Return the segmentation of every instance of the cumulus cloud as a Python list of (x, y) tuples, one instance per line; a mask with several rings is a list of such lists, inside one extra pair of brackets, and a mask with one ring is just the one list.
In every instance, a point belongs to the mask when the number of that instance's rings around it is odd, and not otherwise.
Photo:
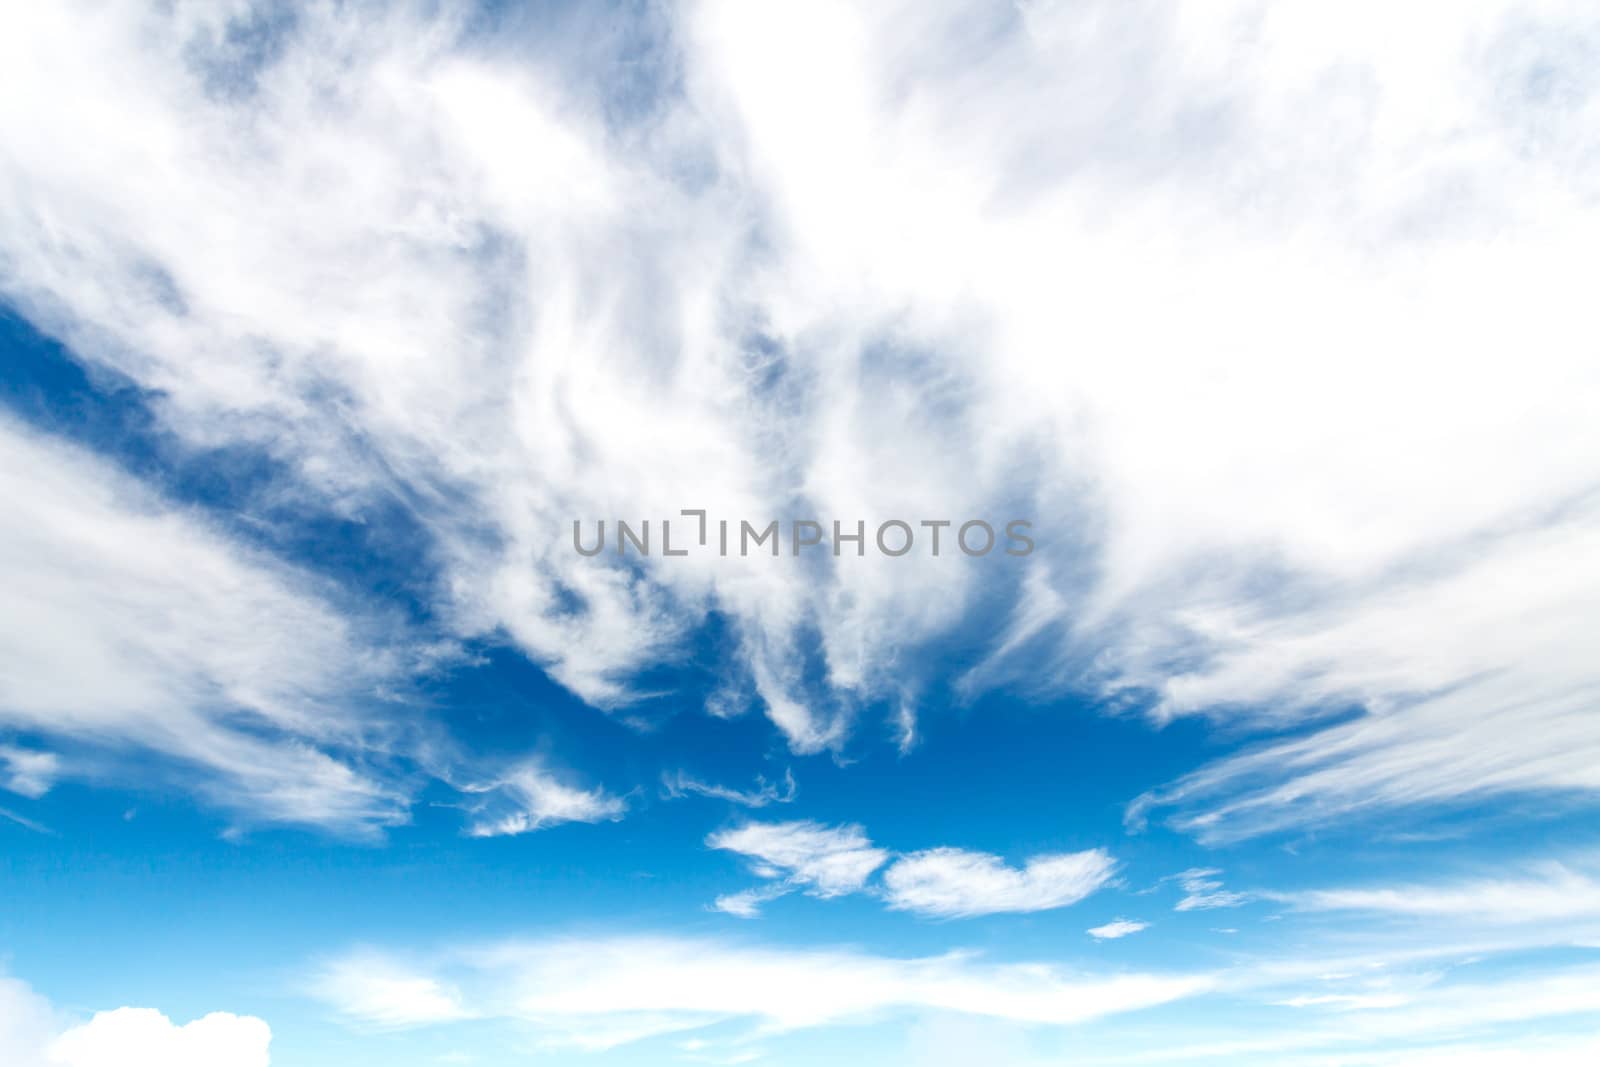
[[(967, 954), (903, 959), (840, 949), (765, 948), (704, 940), (642, 937), (500, 943), (458, 950), (426, 965), (406, 965), (367, 955), (339, 964), (339, 981), (323, 987), (330, 1004), (350, 1017), (388, 1025), (398, 1022), (383, 996), (362, 989), (362, 975), (370, 968), (383, 988), (399, 980), (407, 987), (459, 986), (466, 1003), (481, 1017), (523, 1020), (549, 1043), (598, 1050), (641, 1039), (728, 1023), (744, 1023), (768, 1034), (834, 1024), (895, 1012), (956, 1012), (1031, 1023), (1065, 1025), (1176, 1000), (1211, 989), (1215, 979), (1203, 974), (1077, 975), (1046, 964), (990, 964)], [(431, 1004), (413, 1022), (419, 1026), (435, 1021)]]
[(1031, 912), (1063, 907), (1078, 902), (1110, 882), (1117, 863), (1101, 848), (1075, 853), (1040, 855), (1029, 858), (1021, 868), (1009, 867), (999, 856), (947, 847), (912, 853), (898, 859), (884, 872), (885, 899), (889, 907), (937, 917), (962, 917), (1009, 912)]
[(1140, 932), (1148, 928), (1150, 924), (1142, 921), (1130, 920), (1122, 918), (1117, 918), (1105, 924), (1087, 930), (1088, 934), (1097, 940), (1116, 940)]
[(123, 1008), (94, 1015), (93, 1019), (60, 1035), (49, 1047), (49, 1062), (67, 1067), (211, 1067), (222, 1063), (234, 1067), (268, 1067), (271, 1035), (268, 1025), (258, 1018), (216, 1012), (179, 1027), (165, 1016), (150, 1009)]
[[(1364, 809), (1517, 790), (1600, 790), (1591, 713), (1600, 676), (1584, 639), (1596, 620), (1600, 375), (1590, 352), (1584, 262), (1596, 238), (1596, 15), (1584, 5), (1494, 1), (1398, 15), (1387, 5), (1151, 4), (1134, 20), (1116, 3), (810, 5), (784, 15), (711, 0), (651, 16), (663, 93), (627, 107), (600, 88), (619, 56), (545, 43), (497, 50), (463, 32), (461, 19), (335, 6), (302, 10), (245, 63), (226, 44), (250, 33), (249, 7), (20, 5), (7, 11), (0, 60), (17, 90), (0, 103), (0, 281), (9, 300), (89, 362), (157, 392), (157, 417), (185, 442), (266, 449), (291, 471), (285, 491), (351, 513), (390, 493), (416, 510), (442, 623), (455, 635), (508, 637), (585, 700), (611, 707), (635, 696), (634, 679), (715, 610), (741, 652), (728, 684), (767, 713), (797, 752), (842, 746), (862, 706), (892, 704), (911, 726), (915, 691), (950, 659), (912, 654), (935, 640), (990, 654), (964, 683), (1093, 692), (1167, 717), (1198, 713), (1280, 728), (1354, 710), (1358, 718), (1206, 768), (1141, 804), (1206, 837), (1242, 836)], [(1002, 568), (963, 558), (581, 560), (566, 542), (571, 519), (674, 517), (687, 506), (735, 517), (947, 518), (1028, 513), (1041, 549)], [(1009, 611), (994, 644), (973, 615)]]
[(217, 1012), (179, 1026), (157, 1010), (126, 1007), (97, 1013), (86, 1022), (71, 1024), (44, 999), (18, 980), (0, 975), (0, 1059), (10, 1067), (219, 1067), (269, 1067), (270, 1027), (260, 1018)]

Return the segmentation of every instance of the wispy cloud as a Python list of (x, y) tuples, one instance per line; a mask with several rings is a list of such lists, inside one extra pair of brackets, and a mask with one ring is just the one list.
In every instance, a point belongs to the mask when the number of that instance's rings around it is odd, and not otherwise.
[(700, 781), (683, 771), (663, 775), (663, 794), (669, 799), (675, 799), (688, 795), (693, 795), (719, 799), (750, 808), (762, 808), (774, 803), (790, 803), (799, 795), (792, 771), (786, 768), (781, 786), (758, 776), (755, 790), (742, 790)]
[[(1287, 616), (1247, 606), (1217, 604), (1192, 618), (1219, 650), (1202, 669), (1171, 676), (1162, 684), (1183, 711), (1244, 703), (1296, 712), (1361, 703), (1368, 715), (1289, 740), (1272, 742), (1212, 764), (1140, 799), (1129, 812), (1135, 824), (1153, 810), (1171, 809), (1173, 825), (1215, 842), (1356, 815), (1374, 808), (1497, 795), (1524, 790), (1588, 791), (1600, 787), (1600, 745), (1588, 717), (1600, 688), (1580, 637), (1600, 607), (1600, 583), (1589, 573), (1600, 547), (1599, 513), (1591, 503), (1566, 510), (1545, 523), (1511, 529), (1487, 551), (1482, 540), (1463, 541), (1443, 554), (1460, 565), (1382, 575), (1369, 592)], [(1515, 591), (1517, 626), (1506, 626), (1506, 608), (1484, 599), (1484, 590)]]
[(50, 828), (36, 821), (4, 807), (0, 807), (0, 818), (6, 821), (36, 833), (51, 834), (54, 832)]
[(820, 897), (834, 897), (862, 890), (870, 876), (889, 860), (889, 853), (873, 845), (859, 825), (831, 827), (808, 821), (779, 823), (750, 823), (713, 834), (706, 840), (709, 848), (735, 852), (753, 860), (755, 873)]
[(1251, 896), (1247, 893), (1226, 890), (1219, 877), (1223, 871), (1213, 868), (1193, 868), (1169, 877), (1166, 881), (1176, 881), (1185, 894), (1174, 907), (1179, 912), (1237, 907), (1250, 901)]
[[(371, 765), (396, 732), (375, 709), (407, 665), (404, 639), (378, 620), (341, 611), (316, 581), (231, 540), (198, 516), (161, 500), (107, 463), (0, 418), (0, 494), (12, 504), (0, 512), (0, 581), (7, 589), (0, 629), (0, 722), (99, 749), (98, 774), (120, 774), (111, 741), (200, 771), (194, 788), (244, 821), (308, 824), (357, 833), (405, 821), (408, 796), (394, 778)], [(9, 788), (39, 796), (65, 768), (54, 755), (5, 748)]]
[(1555, 862), (1503, 870), (1494, 877), (1308, 890), (1276, 894), (1272, 898), (1305, 910), (1355, 912), (1419, 919), (1466, 921), (1476, 926), (1600, 920), (1600, 881), (1591, 873)]

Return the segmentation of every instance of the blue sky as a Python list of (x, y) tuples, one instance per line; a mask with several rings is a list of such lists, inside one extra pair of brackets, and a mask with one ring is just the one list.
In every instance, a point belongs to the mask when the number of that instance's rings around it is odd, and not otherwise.
[[(1031, 2), (1011, 4), (290, 5), (42, 5), (2, 16), (0, 76), (0, 1062), (21, 1067), (694, 1063), (1580, 1065), (1600, 1055), (1600, 727), (1600, 418), (1588, 266), (1596, 242), (1600, 23), (1584, 5), (1493, 0), (1460, 5)], [(683, 545), (687, 510), (783, 530), (783, 553), (661, 555), (662, 522)], [(651, 555), (575, 552), (572, 526), (653, 526)], [(791, 548), (797, 520), (867, 530), (865, 549)], [(1000, 549), (971, 556), (950, 539), (978, 519), (1001, 531)], [(871, 532), (901, 519), (916, 537), (903, 557), (876, 549)], [(1027, 521), (1032, 551), (1003, 552), (1011, 521)], [(950, 521), (936, 557), (925, 521)]]

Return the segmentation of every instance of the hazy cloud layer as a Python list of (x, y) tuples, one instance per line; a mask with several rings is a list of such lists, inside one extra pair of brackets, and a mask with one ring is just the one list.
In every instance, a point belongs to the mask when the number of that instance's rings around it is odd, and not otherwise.
[[(1069, 1024), (1181, 999), (1207, 990), (1214, 982), (1209, 976), (1126, 973), (1084, 976), (1040, 964), (995, 965), (967, 955), (899, 959), (842, 949), (797, 949), (733, 945), (710, 940), (646, 937), (510, 942), (458, 950), (431, 961), (410, 964), (370, 954), (333, 962), (316, 981), (320, 997), (352, 1020), (385, 1025), (430, 1025), (470, 1012), (479, 1018), (523, 1020), (550, 1045), (599, 1050), (659, 1035), (698, 1030), (732, 1022), (769, 1034), (837, 1024), (893, 1012), (954, 1011), (1026, 1023)], [(397, 989), (408, 991), (396, 1000), (384, 992)]]

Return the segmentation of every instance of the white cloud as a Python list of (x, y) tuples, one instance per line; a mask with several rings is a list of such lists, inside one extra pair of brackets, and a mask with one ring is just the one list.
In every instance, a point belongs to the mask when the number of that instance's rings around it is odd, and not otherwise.
[[(1020, 868), (1008, 866), (1001, 857), (946, 846), (897, 856), (873, 845), (859, 825), (828, 827), (808, 820), (782, 823), (751, 823), (709, 835), (706, 845), (751, 857), (756, 875), (769, 879), (770, 884), (716, 898), (715, 909), (746, 919), (759, 913), (760, 905), (798, 888), (821, 898), (866, 891), (879, 895), (889, 908), (945, 918), (1046, 910), (1073, 904), (1110, 882), (1117, 863), (1102, 849), (1032, 856)], [(884, 866), (881, 888), (869, 886), (869, 879)]]
[(51, 789), (59, 775), (60, 761), (55, 753), (28, 750), (6, 745), (0, 745), (0, 765), (4, 765), (3, 787), (10, 791), (29, 798), (39, 798)]
[(1590, 1067), (1600, 1056), (1600, 1039), (1586, 1037), (1555, 1036), (1529, 1038), (1508, 1043), (1444, 1044), (1432, 1048), (1358, 1054), (1343, 1061), (1355, 1067), (1514, 1067)]
[(17, 1067), (35, 1067), (43, 1064), (43, 1052), (52, 1038), (65, 1025), (48, 1002), (19, 980), (0, 974), (0, 1062)]
[(755, 872), (770, 879), (781, 879), (818, 897), (833, 897), (861, 890), (870, 876), (889, 859), (889, 853), (873, 846), (859, 825), (828, 827), (807, 820), (781, 823), (749, 823), (708, 836), (708, 847), (739, 853), (756, 861)]
[[(497, 58), (459, 46), (458, 25), (326, 8), (301, 11), (284, 30), (277, 61), (227, 74), (247, 84), (228, 92), (208, 86), (228, 16), (126, 3), (93, 14), (68, 7), (9, 13), (0, 60), (19, 84), (53, 85), (51, 115), (0, 106), (8, 153), (0, 177), (0, 239), (9, 296), (86, 358), (161, 391), (160, 417), (187, 442), (265, 447), (296, 471), (285, 492), (350, 514), (398, 493), (434, 538), (423, 560), (441, 569), (439, 615), (460, 635), (509, 636), (573, 691), (600, 705), (627, 699), (629, 673), (650, 664), (702, 614), (716, 587), (758, 669), (753, 676), (799, 749), (817, 749), (839, 730), (784, 693), (794, 676), (792, 625), (811, 611), (800, 576), (753, 561), (631, 569), (583, 561), (569, 547), (572, 519), (674, 515), (688, 505), (756, 519), (787, 503), (791, 478), (752, 446), (780, 423), (786, 398), (749, 395), (754, 368), (739, 342), (758, 315), (723, 289), (749, 256), (742, 192), (712, 183), (698, 198), (675, 186), (693, 126), (664, 134), (657, 158), (641, 138), (635, 159), (612, 156), (599, 101), (582, 96), (580, 52), (569, 67), (528, 68), (529, 49)], [(196, 241), (195, 233), (225, 233), (228, 241)]]
[[(1209, 976), (1143, 974), (1077, 975), (1043, 964), (989, 964), (965, 954), (905, 959), (849, 951), (750, 947), (714, 941), (641, 937), (508, 943), (462, 950), (415, 971), (406, 983), (456, 985), (474, 1015), (522, 1020), (550, 1043), (597, 1050), (649, 1037), (742, 1020), (769, 1034), (870, 1018), (893, 1012), (953, 1012), (1033, 1023), (1064, 1025), (1176, 1000), (1206, 991), (1214, 984)], [(382, 996), (361, 990), (361, 974), (370, 967), (379, 977), (379, 990), (396, 981), (398, 965), (364, 955), (341, 967), (341, 979), (324, 991), (335, 1008), (355, 1019), (390, 1025), (397, 1022)], [(435, 1021), (430, 1010), (412, 1020), (419, 1025)]]
[(1246, 903), (1251, 899), (1248, 894), (1224, 889), (1223, 884), (1217, 877), (1223, 872), (1214, 868), (1193, 868), (1169, 877), (1179, 883), (1184, 895), (1175, 906), (1175, 910), (1181, 912), (1186, 911), (1236, 907)]
[(311, 994), (334, 1006), (343, 1014), (366, 1024), (382, 1027), (402, 1027), (458, 1021), (474, 1017), (472, 1012), (462, 1001), (460, 991), (447, 984), (375, 953), (358, 953), (331, 962), (316, 975), (309, 988)]
[[(1590, 347), (1585, 264), (1597, 238), (1593, 11), (1504, 0), (1395, 14), (1392, 5), (1153, 5), (1136, 19), (1107, 0), (1082, 4), (810, 6), (782, 16), (715, 1), (674, 9), (664, 38), (682, 82), (647, 110), (596, 99), (585, 53), (469, 45), (453, 25), (336, 6), (301, 12), (274, 60), (217, 81), (225, 17), (197, 7), (12, 5), (0, 58), (15, 89), (0, 104), (0, 251), (7, 297), (89, 360), (159, 392), (158, 416), (186, 442), (266, 447), (295, 471), (285, 491), (352, 512), (391, 489), (415, 504), (447, 624), (457, 635), (507, 635), (583, 698), (609, 706), (711, 609), (728, 619), (744, 661), (737, 675), (799, 752), (843, 744), (858, 709), (949, 663), (914, 653), (960, 630), (982, 598), (1017, 595), (1014, 618), (969, 684), (1080, 687), (1154, 706), (1158, 716), (1203, 713), (1287, 726), (1356, 706), (1365, 717), (1210, 768), (1153, 796), (1187, 830), (1218, 838), (1395, 805), (1515, 790), (1600, 790), (1592, 719), (1599, 517), (1585, 498), (1600, 475), (1600, 381)], [(1035, 558), (979, 574), (968, 560), (650, 560), (633, 569), (578, 560), (564, 537), (572, 518), (669, 516), (700, 505), (729, 516), (952, 517), (1027, 509), (1041, 541)]]
[(1509, 925), (1529, 923), (1571, 923), (1577, 920), (1600, 921), (1600, 879), (1560, 863), (1546, 863), (1518, 873), (1505, 872), (1496, 877), (1398, 885), (1316, 889), (1274, 895), (1274, 898), (1306, 910), (1363, 912), (1409, 918), (1464, 921), (1476, 924)]
[(718, 896), (712, 904), (712, 909), (740, 918), (754, 918), (760, 914), (761, 906), (792, 891), (792, 885), (785, 880), (737, 892)]
[[(365, 835), (408, 821), (414, 783), (395, 761), (408, 756), (446, 780), (460, 775), (442, 765), (444, 746), (403, 695), (406, 676), (436, 661), (437, 648), (343, 597), (331, 585), (244, 545), (197, 512), (167, 502), (109, 464), (0, 417), (0, 494), (17, 504), (0, 515), (0, 582), (9, 590), (0, 618), (0, 723), (82, 745), (86, 754), (67, 769), (56, 754), (0, 745), (4, 787), (27, 796), (41, 796), (65, 770), (93, 779), (140, 778), (152, 768), (131, 766), (130, 751), (157, 754), (185, 766), (188, 787), (229, 812), (238, 824), (294, 823)], [(515, 833), (570, 821), (593, 822), (622, 817), (626, 802), (603, 792), (568, 786), (540, 762), (527, 762), (494, 779), (458, 787), (478, 797), (473, 834)], [(457, 760), (475, 774), (477, 761), (470, 754)]]
[(1147, 922), (1117, 918), (1105, 924), (1087, 930), (1088, 934), (1097, 940), (1110, 940), (1119, 939), (1143, 931), (1151, 925)]
[(1337, 990), (1271, 1001), (1293, 1013), (1281, 1026), (1270, 1019), (1247, 1036), (1229, 1035), (1225, 1040), (1190, 1044), (1171, 1043), (1169, 1038), (1141, 1049), (1139, 1060), (1151, 1063), (1259, 1062), (1276, 1065), (1449, 1063), (1457, 1053), (1465, 1063), (1579, 1063), (1574, 1046), (1562, 1047), (1562, 1032), (1591, 1033), (1600, 1012), (1600, 970), (1591, 965), (1555, 965), (1531, 973), (1515, 967), (1465, 979), (1442, 975), (1391, 975), (1384, 979), (1352, 983), (1337, 975), (1323, 986)]
[(86, 1022), (71, 1024), (45, 1000), (19, 981), (0, 975), (0, 1061), (11, 1067), (261, 1067), (269, 1067), (270, 1027), (259, 1018), (216, 1012), (179, 1026), (156, 1010), (126, 1007), (97, 1013)]
[(486, 799), (475, 808), (476, 816), (468, 831), (474, 836), (485, 837), (520, 834), (570, 822), (593, 823), (621, 819), (626, 810), (626, 801), (597, 788), (587, 790), (564, 783), (540, 761), (531, 761), (519, 765), (492, 782), (463, 786), (466, 792), (483, 795)]
[(0, 818), (16, 824), (34, 832), (47, 834), (52, 832), (48, 827), (11, 810), (0, 807)]
[(792, 770), (785, 770), (782, 786), (758, 776), (756, 789), (742, 790), (700, 781), (684, 772), (663, 776), (664, 796), (674, 800), (689, 794), (723, 800), (749, 808), (761, 808), (773, 803), (790, 803), (797, 797), (797, 789)]
[(268, 1067), (271, 1035), (268, 1025), (258, 1018), (216, 1012), (179, 1027), (160, 1013), (149, 1009), (123, 1008), (94, 1015), (93, 1019), (60, 1035), (49, 1047), (49, 1062), (64, 1067), (215, 1067), (221, 1063), (233, 1067)]
[[(705, 92), (738, 119), (789, 245), (764, 294), (796, 331), (855, 328), (865, 336), (894, 308), (895, 336), (939, 351), (938, 380), (961, 383), (974, 463), (961, 484), (985, 485), (983, 460), (1037, 434), (1038, 455), (1072, 458), (1034, 468), (1040, 524), (1094, 560), (1040, 559), (995, 658), (972, 678), (1063, 685), (1097, 678), (1107, 694), (1154, 698), (1159, 716), (1204, 712), (1293, 722), (1361, 704), (1381, 720), (1267, 754), (1250, 768), (1278, 790), (1232, 779), (1194, 802), (1205, 818), (1243, 787), (1258, 819), (1223, 809), (1240, 833), (1375, 806), (1517, 789), (1595, 789), (1591, 694), (1600, 678), (1582, 639), (1599, 616), (1595, 509), (1578, 505), (1597, 480), (1599, 376), (1582, 340), (1585, 302), (1572, 269), (1595, 234), (1596, 155), (1577, 148), (1598, 105), (1588, 59), (1600, 37), (1591, 11), (1555, 4), (1531, 13), (1511, 1), (1395, 18), (1381, 5), (1156, 7), (1135, 23), (1109, 4), (1029, 4), (1021, 21), (991, 12), (826, 8), (789, 19), (756, 19), (732, 3), (697, 8)], [(834, 75), (824, 92), (792, 92), (825, 39)], [(893, 497), (893, 463), (868, 465), (850, 490)], [(1394, 715), (1421, 695), (1455, 695), (1417, 716)], [(1332, 749), (1329, 774), (1304, 773)], [(1572, 91), (1540, 93), (1543, 78)]]
[(953, 848), (938, 848), (909, 854), (896, 860), (883, 874), (888, 906), (937, 917), (964, 917), (1007, 912), (1030, 912), (1063, 907), (1077, 902), (1109, 883), (1117, 863), (1101, 848), (1074, 853), (1040, 855), (1029, 858), (1020, 869), (1008, 866), (999, 856)]
[[(161, 754), (202, 772), (195, 788), (248, 821), (304, 823), (359, 833), (405, 820), (407, 795), (361, 761), (392, 732), (368, 711), (402, 666), (403, 651), (384, 651), (378, 642), (394, 635), (339, 611), (315, 581), (243, 547), (193, 513), (174, 507), (96, 459), (0, 418), (0, 495), (11, 504), (0, 512), (0, 583), (8, 591), (0, 615), (0, 723), (93, 746), (114, 742)], [(55, 756), (5, 748), (10, 788), (31, 795), (42, 794), (62, 768)], [(108, 751), (83, 773), (117, 774), (116, 754)]]
[[(1221, 648), (1204, 673), (1181, 673), (1164, 684), (1190, 710), (1239, 699), (1279, 708), (1344, 701), (1367, 704), (1368, 715), (1287, 741), (1276, 741), (1213, 764), (1139, 800), (1130, 811), (1135, 824), (1152, 808), (1174, 807), (1173, 824), (1216, 842), (1381, 807), (1540, 789), (1587, 791), (1600, 788), (1600, 737), (1590, 726), (1595, 692), (1585, 673), (1590, 657), (1581, 637), (1600, 608), (1600, 586), (1585, 573), (1600, 547), (1592, 510), (1578, 509), (1553, 525), (1508, 533), (1491, 554), (1467, 544), (1452, 552), (1469, 556), (1457, 569), (1396, 575), (1369, 595), (1287, 619), (1268, 613), (1245, 618), (1236, 607), (1216, 606), (1191, 620)], [(1488, 596), (1487, 591), (1513, 591), (1519, 602), (1516, 626), (1505, 625), (1505, 605)]]

